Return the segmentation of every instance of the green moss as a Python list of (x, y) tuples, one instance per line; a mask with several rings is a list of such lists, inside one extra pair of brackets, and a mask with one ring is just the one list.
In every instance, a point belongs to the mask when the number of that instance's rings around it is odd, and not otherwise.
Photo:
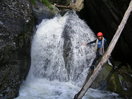
[(111, 66), (107, 64), (105, 64), (103, 68), (104, 70), (101, 71), (105, 74), (104, 75), (109, 73), (112, 69), (112, 66)]
[(132, 97), (132, 91), (130, 87), (131, 87), (132, 77), (130, 76), (131, 74), (131, 69), (129, 67), (123, 66), (125, 67), (122, 67), (119, 69), (113, 72), (111, 76), (110, 77), (109, 81), (108, 82), (108, 90), (113, 91), (119, 94), (124, 97)]
[[(50, 9), (53, 10), (52, 4), (47, 0), (40, 0), (40, 2), (41, 2), (45, 5)], [(30, 0), (32, 4), (35, 4), (36, 2), (36, 0)]]
[(71, 1), (72, 0), (67, 0), (66, 6), (67, 5), (69, 5)]
[(53, 8), (51, 4), (48, 0), (40, 0), (42, 3), (46, 5), (49, 9), (53, 10)]
[(32, 4), (35, 4), (35, 1), (37, 0), (30, 0)]

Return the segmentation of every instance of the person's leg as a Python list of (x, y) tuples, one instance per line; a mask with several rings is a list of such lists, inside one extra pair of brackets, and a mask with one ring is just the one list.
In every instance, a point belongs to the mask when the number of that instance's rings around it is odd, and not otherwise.
[(94, 70), (95, 65), (97, 60), (97, 56), (93, 61), (92, 65), (90, 67), (91, 70)]
[(97, 63), (101, 56), (101, 55), (98, 54), (100, 53), (96, 53), (96, 57), (93, 61), (92, 65), (90, 67), (91, 70), (95, 70), (93, 69), (95, 68)]
[(85, 84), (93, 73), (95, 66), (97, 62), (100, 57), (101, 56), (97, 53), (96, 52), (96, 56), (92, 63), (91, 67), (90, 65), (90, 69), (88, 73), (88, 74), (84, 83)]

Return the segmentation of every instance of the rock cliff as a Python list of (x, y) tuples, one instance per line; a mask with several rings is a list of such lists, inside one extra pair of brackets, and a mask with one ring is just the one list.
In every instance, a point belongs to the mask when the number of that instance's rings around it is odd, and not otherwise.
[(28, 71), (28, 69), (27, 69), (30, 65), (30, 41), (32, 33), (33, 21), (31, 5), (28, 0), (1, 0), (0, 3), (0, 45), (0, 99), (13, 99), (18, 93), (19, 87), (22, 80), (23, 79), (24, 79)]

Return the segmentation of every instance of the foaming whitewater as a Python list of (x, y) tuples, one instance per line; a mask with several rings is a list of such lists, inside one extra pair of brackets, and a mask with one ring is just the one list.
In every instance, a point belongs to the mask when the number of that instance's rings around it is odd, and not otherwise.
[[(90, 66), (92, 62), (95, 57), (94, 47), (92, 46), (82, 46), (82, 43), (87, 42), (89, 42), (95, 39), (95, 37), (91, 29), (87, 26), (85, 22), (80, 19), (79, 18), (76, 14), (75, 12), (67, 12), (63, 17), (58, 15), (52, 19), (47, 20), (45, 19), (37, 26), (37, 30), (34, 36), (32, 41), (31, 56), (31, 67), (28, 76), (26, 80), (21, 86), (20, 90), (19, 95), (20, 96), (15, 99), (73, 99), (74, 95), (79, 91), (83, 83), (88, 72)], [(84, 98), (82, 99), (111, 99), (117, 97), (116, 93), (111, 93), (103, 91), (93, 89), (89, 89)]]

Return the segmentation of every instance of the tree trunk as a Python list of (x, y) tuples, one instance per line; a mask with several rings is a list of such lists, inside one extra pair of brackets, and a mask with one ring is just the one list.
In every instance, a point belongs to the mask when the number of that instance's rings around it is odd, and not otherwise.
[(71, 9), (71, 6), (60, 5), (54, 4), (56, 7), (60, 8)]
[(83, 2), (85, 1), (83, 0), (76, 0), (72, 2), (67, 6), (63, 5), (60, 5), (54, 4), (56, 7), (64, 9), (74, 9), (76, 11), (80, 11), (84, 6)]
[(101, 60), (98, 64), (93, 73), (89, 79), (83, 86), (81, 90), (75, 95), (74, 99), (82, 99), (82, 98), (88, 89), (91, 85), (92, 83), (95, 79), (101, 70), (104, 63), (106, 63), (110, 56), (112, 51), (113, 51), (114, 48), (118, 40), (125, 25), (129, 17), (132, 10), (132, 0), (131, 0), (128, 8), (125, 13), (123, 18), (119, 26), (118, 27), (118, 28), (109, 46), (107, 50), (101, 59)]

